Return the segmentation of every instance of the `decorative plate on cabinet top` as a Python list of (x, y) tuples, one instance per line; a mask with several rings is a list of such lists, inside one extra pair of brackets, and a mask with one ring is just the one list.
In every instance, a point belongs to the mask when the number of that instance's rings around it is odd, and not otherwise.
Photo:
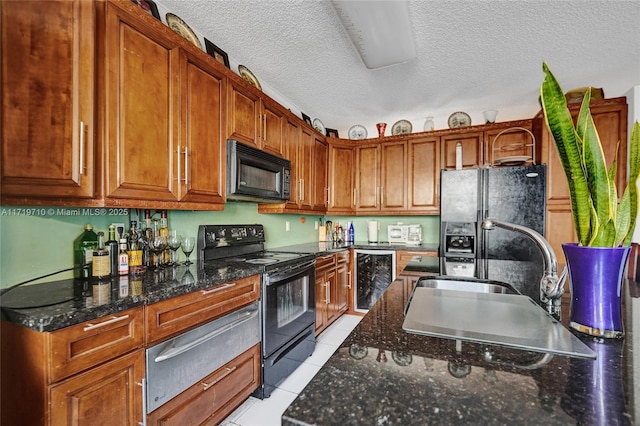
[(464, 112), (459, 111), (451, 114), (448, 119), (448, 124), (449, 128), (455, 128), (469, 126), (471, 125), (471, 119), (468, 114)]
[(197, 36), (194, 32), (181, 18), (176, 15), (172, 13), (167, 13), (166, 16), (167, 25), (175, 32), (198, 47), (198, 48), (202, 49), (202, 46)]
[(260, 90), (262, 90), (261, 86), (258, 80), (255, 76), (246, 66), (242, 65), (238, 65), (238, 67), (239, 75), (245, 80)]
[(316, 118), (313, 121), (313, 128), (319, 132), (323, 135), (326, 135), (326, 130), (324, 125), (321, 121), (320, 119)]
[(353, 140), (357, 140), (366, 139), (368, 134), (368, 133), (365, 127), (361, 125), (353, 125), (348, 131), (348, 133), (349, 139)]
[(407, 120), (399, 120), (393, 124), (391, 131), (392, 135), (396, 135), (409, 134), (412, 132), (412, 123)]

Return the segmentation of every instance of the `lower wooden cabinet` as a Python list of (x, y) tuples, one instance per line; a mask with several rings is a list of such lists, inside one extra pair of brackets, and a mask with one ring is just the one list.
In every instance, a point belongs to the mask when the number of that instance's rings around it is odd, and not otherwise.
[(316, 299), (316, 335), (319, 334), (348, 310), (348, 302), (349, 290), (351, 286), (350, 258), (349, 251), (345, 251), (330, 255), (319, 257), (316, 261), (316, 287), (315, 291)]
[(135, 425), (142, 421), (143, 417), (142, 406), (142, 381), (145, 370), (145, 363), (144, 350), (140, 349), (94, 368), (55, 385), (49, 387), (49, 396), (51, 407), (49, 425), (111, 425), (115, 426), (128, 425)]
[(223, 366), (147, 416), (147, 425), (187, 425), (218, 424), (242, 403), (260, 385), (261, 352), (259, 343)]

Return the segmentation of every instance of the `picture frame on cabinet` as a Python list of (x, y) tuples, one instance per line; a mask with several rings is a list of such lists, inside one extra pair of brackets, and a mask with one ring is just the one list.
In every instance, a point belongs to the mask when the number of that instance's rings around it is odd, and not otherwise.
[(310, 126), (312, 126), (312, 121), (310, 117), (311, 116), (306, 115), (305, 113), (301, 112), (302, 119)]
[(136, 4), (148, 13), (160, 21), (161, 21), (161, 19), (157, 6), (153, 0), (131, 0), (132, 2)]
[(334, 129), (326, 128), (326, 136), (330, 137), (339, 138), (338, 130)]
[(225, 52), (209, 40), (204, 37), (206, 52), (211, 56), (219, 62), (223, 64), (230, 69), (229, 59), (227, 53)]

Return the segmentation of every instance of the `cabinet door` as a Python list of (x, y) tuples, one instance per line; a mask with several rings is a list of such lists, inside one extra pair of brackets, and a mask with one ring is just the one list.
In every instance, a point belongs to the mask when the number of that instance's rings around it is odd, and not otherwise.
[(177, 154), (179, 91), (179, 74), (180, 52), (174, 41), (155, 32), (152, 37), (146, 34), (147, 24), (136, 17), (127, 14), (112, 4), (106, 3), (105, 66), (105, 115), (106, 135), (104, 159), (107, 171), (105, 195), (112, 198), (161, 201), (178, 201), (178, 185), (174, 167), (174, 158)]
[(381, 146), (381, 184), (379, 189), (380, 197), (381, 209), (398, 211), (406, 210), (407, 206), (407, 169), (406, 165), (407, 153), (407, 142), (394, 142), (392, 143), (383, 143)]
[(354, 151), (353, 147), (346, 147), (330, 144), (329, 149), (329, 199), (328, 212), (333, 213), (345, 213), (349, 214), (354, 212), (353, 198), (354, 164)]
[(437, 137), (426, 137), (424, 138), (408, 140), (408, 208), (412, 211), (439, 212), (439, 196), (438, 192), (439, 188), (440, 170), (440, 139)]
[(231, 79), (229, 81), (228, 107), (227, 111), (228, 123), (227, 139), (234, 139), (247, 144), (261, 148), (261, 142), (259, 136), (260, 97), (249, 88), (247, 88)]
[(145, 372), (144, 350), (139, 350), (101, 365), (61, 383), (50, 387), (50, 404), (51, 410), (49, 424), (54, 425), (134, 425), (143, 421), (142, 404), (142, 389), (141, 385)]
[(313, 156), (315, 145), (314, 131), (303, 126), (302, 129), (300, 142), (298, 150), (298, 162), (297, 166), (298, 170), (298, 207), (302, 209), (312, 210), (313, 204), (313, 170), (314, 172)]
[(379, 171), (380, 155), (381, 148), (379, 144), (373, 145), (359, 146), (356, 150), (356, 211), (379, 211), (379, 194), (378, 194), (380, 183)]
[(351, 286), (349, 268), (349, 264), (342, 263), (337, 266), (336, 270), (335, 289), (332, 289), (332, 294), (334, 308), (336, 311), (338, 317), (348, 309), (348, 300), (349, 290)]
[(95, 14), (93, 1), (50, 1), (30, 2), (7, 1), (0, 4), (0, 14), (2, 65), (1, 77), (2, 91), (1, 148), (1, 186), (2, 202), (21, 203), (13, 197), (52, 198), (90, 198), (94, 196), (94, 63), (95, 57), (94, 40)]
[(290, 198), (286, 205), (289, 208), (297, 208), (300, 192), (300, 174), (302, 167), (299, 166), (299, 147), (301, 139), (301, 129), (299, 124), (292, 120), (287, 119), (285, 127), (285, 135), (283, 147), (283, 156), (291, 161), (291, 181)]
[(460, 133), (452, 135), (445, 135), (441, 137), (442, 151), (442, 163), (443, 168), (455, 168), (456, 146), (459, 141), (462, 145), (462, 167), (479, 167), (483, 165), (483, 132), (470, 132), (468, 133)]
[(283, 155), (283, 147), (286, 118), (285, 117), (286, 113), (284, 109), (275, 103), (263, 98), (261, 120), (261, 126), (262, 149), (276, 155), (281, 156)]
[(328, 324), (327, 320), (328, 318), (327, 289), (327, 283), (326, 270), (316, 269), (315, 294), (315, 300), (316, 316), (315, 325), (316, 335), (326, 328)]
[(326, 272), (326, 284), (325, 289), (326, 293), (325, 298), (327, 305), (327, 326), (334, 322), (339, 316), (337, 300), (337, 295), (338, 293), (337, 288), (338, 284), (337, 279), (337, 274), (336, 267)]
[(328, 188), (327, 181), (327, 173), (328, 169), (327, 165), (328, 153), (328, 147), (321, 137), (315, 135), (314, 142), (313, 159), (311, 164), (313, 164), (313, 180), (312, 184), (313, 204), (313, 210), (316, 211), (325, 212), (327, 207)]
[(223, 107), (226, 96), (226, 78), (210, 66), (186, 55), (181, 64), (181, 79), (182, 89), (181, 109), (183, 128), (180, 142), (176, 151), (177, 177), (180, 181), (181, 201), (224, 204), (226, 167), (226, 146), (223, 134), (225, 120)]

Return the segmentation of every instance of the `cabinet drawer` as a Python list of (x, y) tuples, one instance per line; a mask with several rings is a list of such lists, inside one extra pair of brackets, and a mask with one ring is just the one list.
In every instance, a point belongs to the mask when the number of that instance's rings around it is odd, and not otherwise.
[(335, 254), (336, 259), (338, 264), (347, 263), (349, 263), (350, 255), (349, 251), (347, 250), (343, 251), (342, 251)]
[(226, 283), (146, 306), (147, 345), (175, 335), (232, 311), (237, 308), (258, 300), (260, 296), (260, 275), (256, 275)]
[(53, 332), (49, 333), (49, 361), (50, 383), (56, 382), (71, 375), (87, 369), (117, 357), (143, 345), (144, 339), (144, 316), (142, 307), (132, 309), (72, 326)]
[(318, 257), (316, 260), (316, 271), (325, 268), (335, 266), (336, 262), (335, 256), (333, 255), (328, 255), (326, 256)]
[(149, 414), (147, 421), (149, 425), (185, 425), (218, 424), (247, 398), (260, 385), (260, 345), (257, 344), (242, 354), (156, 410)]

